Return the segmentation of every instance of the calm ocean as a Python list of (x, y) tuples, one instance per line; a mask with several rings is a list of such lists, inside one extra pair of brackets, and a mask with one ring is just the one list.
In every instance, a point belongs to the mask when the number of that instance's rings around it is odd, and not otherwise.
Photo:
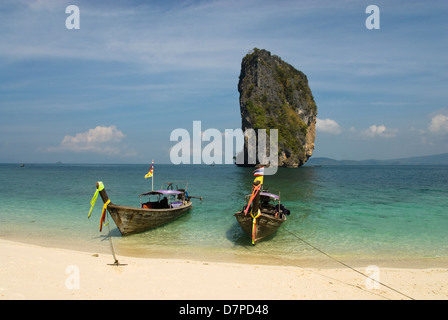
[[(275, 236), (252, 247), (250, 241), (237, 224), (233, 214), (245, 204), (245, 195), (251, 191), (253, 169), (226, 165), (207, 166), (203, 165), (156, 165), (154, 171), (154, 188), (159, 188), (163, 182), (187, 180), (190, 196), (203, 196), (203, 202), (193, 199), (194, 208), (188, 214), (169, 224), (141, 234), (121, 237), (112, 219), (110, 224), (115, 253), (122, 255), (149, 256), (168, 258), (190, 258), (226, 260), (287, 263), (291, 260), (320, 257), (320, 253), (298, 239), (298, 237), (335, 257), (352, 260), (373, 258), (385, 260), (448, 258), (448, 166), (327, 166), (292, 169), (280, 168), (275, 176), (265, 176), (265, 188), (274, 193), (281, 192), (281, 201), (292, 213)], [(102, 202), (99, 196), (91, 218), (87, 219), (96, 181), (103, 181), (112, 203), (138, 207), (140, 194), (151, 189), (151, 179), (143, 179), (150, 165), (64, 165), (28, 164), (22, 168), (15, 164), (0, 164), (0, 238), (51, 246), (79, 249), (91, 252), (109, 252), (108, 227), (99, 232), (99, 224)]]

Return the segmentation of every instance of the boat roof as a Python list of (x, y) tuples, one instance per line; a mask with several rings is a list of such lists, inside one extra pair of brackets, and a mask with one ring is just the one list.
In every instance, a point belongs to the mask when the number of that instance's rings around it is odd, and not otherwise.
[(140, 196), (151, 195), (157, 195), (155, 194), (162, 195), (178, 195), (183, 193), (183, 192), (176, 190), (153, 190), (155, 191), (150, 191), (146, 193), (140, 194)]
[[(261, 192), (260, 195), (264, 197), (268, 197), (272, 199), (279, 200), (280, 197), (278, 195), (267, 192)], [(249, 197), (252, 195), (248, 194), (247, 197)]]
[(274, 199), (279, 200), (279, 196), (278, 195), (266, 192), (261, 192), (260, 195), (262, 196), (269, 197)]

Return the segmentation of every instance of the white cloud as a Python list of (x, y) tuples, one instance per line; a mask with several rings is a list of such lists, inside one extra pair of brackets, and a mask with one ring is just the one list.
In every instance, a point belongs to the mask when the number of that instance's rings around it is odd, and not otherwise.
[(342, 129), (338, 123), (334, 120), (330, 119), (321, 119), (317, 118), (316, 123), (316, 129), (319, 131), (337, 135), (341, 133)]
[(372, 125), (366, 130), (362, 132), (364, 135), (373, 138), (378, 137), (382, 137), (387, 138), (395, 136), (398, 130), (396, 129), (387, 129), (386, 126), (382, 125), (376, 126), (377, 125)]
[[(52, 152), (56, 151), (83, 152), (101, 153), (109, 155), (127, 155), (122, 153), (125, 149), (120, 146), (119, 143), (125, 136), (122, 131), (119, 130), (113, 125), (108, 127), (102, 126), (98, 126), (85, 132), (79, 133), (73, 136), (66, 135), (58, 147), (50, 147), (46, 150)], [(135, 155), (135, 152), (126, 152), (126, 153)]]
[(431, 122), (428, 127), (429, 129), (432, 133), (441, 134), (448, 134), (448, 116), (443, 114), (438, 114), (432, 118)]

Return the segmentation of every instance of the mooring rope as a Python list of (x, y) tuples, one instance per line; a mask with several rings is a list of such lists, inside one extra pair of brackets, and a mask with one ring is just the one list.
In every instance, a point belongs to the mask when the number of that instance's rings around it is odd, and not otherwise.
[(298, 236), (287, 229), (283, 226), (282, 227), (283, 229), (291, 235), (293, 236), (307, 245), (331, 259), (346, 267), (359, 274), (395, 292), (408, 298), (408, 299), (415, 300), (415, 299), (389, 286), (377, 280), (372, 278), (358, 270), (357, 270), (349, 265), (335, 258), (303, 239)]
[(125, 266), (127, 264), (120, 264), (117, 258), (116, 257), (112, 241), (111, 231), (110, 226), (109, 219), (109, 215), (106, 214), (107, 218), (107, 222), (108, 230), (109, 231), (108, 235), (110, 246), (112, 253), (114, 261), (114, 263), (109, 265), (121, 266)]

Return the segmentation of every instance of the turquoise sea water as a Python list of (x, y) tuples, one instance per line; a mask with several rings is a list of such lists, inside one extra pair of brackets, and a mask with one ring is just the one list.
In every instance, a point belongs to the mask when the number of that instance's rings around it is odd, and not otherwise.
[[(280, 168), (275, 176), (265, 176), (265, 187), (275, 194), (280, 191), (282, 203), (292, 212), (283, 227), (271, 238), (252, 247), (249, 239), (242, 231), (232, 215), (245, 204), (244, 196), (251, 191), (253, 169), (226, 165), (207, 166), (203, 165), (155, 165), (154, 187), (159, 188), (163, 182), (188, 179), (190, 196), (202, 196), (204, 201), (193, 199), (194, 207), (191, 212), (172, 223), (141, 234), (121, 237), (112, 220), (110, 225), (113, 242), (117, 254), (126, 255), (209, 259), (266, 262), (286, 262), (297, 259), (318, 257), (322, 255), (298, 239), (303, 239), (331, 255), (350, 260), (375, 258), (384, 260), (401, 259), (448, 259), (448, 167), (440, 166), (339, 166), (305, 167), (294, 169)], [(94, 194), (96, 181), (103, 181), (112, 203), (138, 207), (140, 194), (151, 189), (151, 179), (144, 179), (149, 165), (57, 165), (29, 164), (22, 168), (15, 164), (1, 164), (0, 169), (0, 238), (96, 252), (109, 252), (108, 229), (98, 232), (102, 201), (99, 197), (91, 218), (87, 219), (91, 198)]]

